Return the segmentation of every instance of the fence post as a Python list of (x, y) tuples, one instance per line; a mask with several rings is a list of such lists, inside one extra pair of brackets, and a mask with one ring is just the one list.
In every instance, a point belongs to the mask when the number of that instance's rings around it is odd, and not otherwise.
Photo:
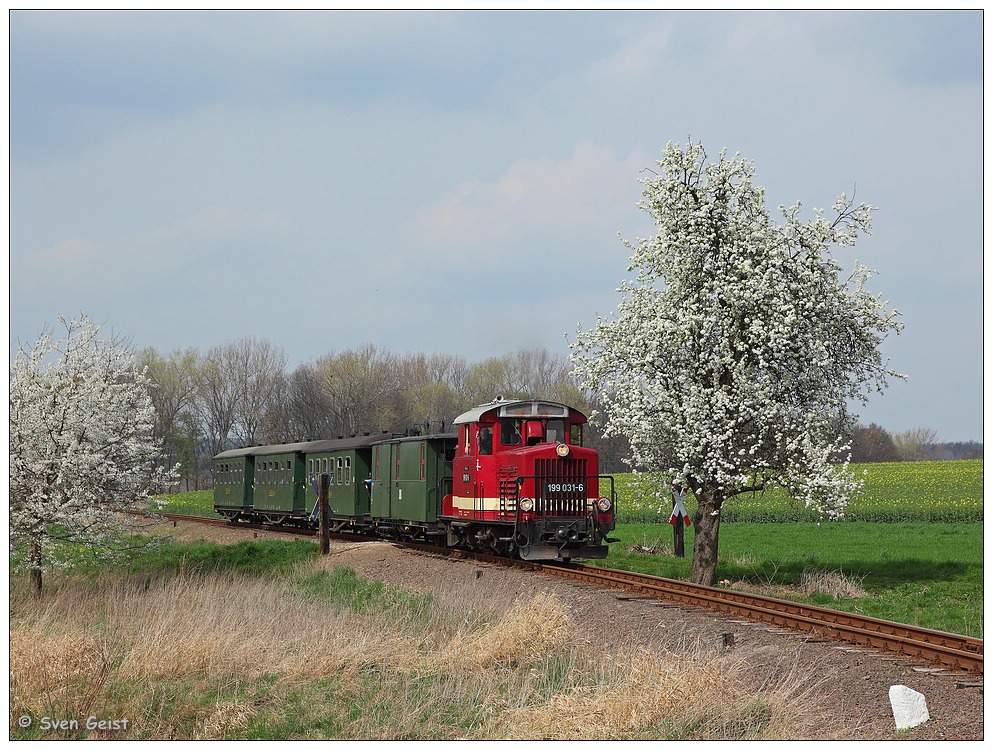
[(319, 475), (318, 490), (318, 508), (320, 540), (320, 555), (328, 555), (330, 551), (330, 514), (328, 492), (329, 494), (329, 476), (326, 472)]

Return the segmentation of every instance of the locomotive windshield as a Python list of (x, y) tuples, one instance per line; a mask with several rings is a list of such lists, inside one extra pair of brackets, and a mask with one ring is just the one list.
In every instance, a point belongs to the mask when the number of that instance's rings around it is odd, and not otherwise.
[[(500, 420), (501, 430), (500, 444), (505, 447), (518, 447), (525, 443), (529, 446), (547, 442), (552, 443), (567, 443), (565, 421), (561, 419), (533, 419), (525, 420), (505, 417)], [(571, 431), (570, 436), (578, 435), (576, 431)]]
[(518, 419), (505, 418), (501, 420), (501, 444), (506, 447), (513, 447), (521, 445), (521, 430), (522, 420)]

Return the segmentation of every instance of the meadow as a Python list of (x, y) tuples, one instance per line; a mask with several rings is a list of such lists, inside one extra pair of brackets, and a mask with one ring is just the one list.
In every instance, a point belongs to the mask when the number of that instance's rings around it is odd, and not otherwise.
[(781, 673), (756, 682), (747, 679), (748, 665), (732, 653), (716, 654), (709, 648), (626, 652), (591, 649), (557, 597), (521, 591), (515, 582), (422, 594), (366, 580), (324, 556), (308, 541), (166, 543), (137, 555), (129, 566), (92, 567), (73, 575), (51, 576), (43, 599), (31, 598), (25, 575), (13, 576), (10, 593), (10, 736), (12, 740), (59, 739), (286, 739), (419, 740), (600, 739), (604, 740), (846, 738), (845, 727), (818, 704), (817, 678), (788, 662)]
[[(853, 466), (864, 479), (864, 494), (848, 507), (844, 521), (829, 523), (779, 490), (730, 499), (723, 509), (717, 574), (721, 585), (976, 637), (983, 636), (983, 460), (886, 463)], [(693, 527), (684, 530), (686, 558), (674, 558), (672, 527), (667, 522), (671, 507), (666, 482), (626, 473), (615, 477), (618, 494), (618, 525), (608, 559), (598, 564), (679, 579), (690, 577)], [(211, 490), (166, 496), (167, 512), (213, 516)], [(685, 504), (691, 515), (695, 510), (695, 500), (690, 495)]]
[[(429, 596), (363, 579), (317, 554), (316, 544), (301, 540), (181, 543), (170, 540), (133, 549), (130, 560), (109, 564), (81, 557), (74, 570), (47, 575), (44, 598), (32, 598), (23, 571), (10, 578), (10, 739), (607, 739), (845, 739), (844, 728), (814, 700), (817, 694), (794, 669), (772, 676), (760, 693), (745, 688), (740, 662), (711, 654), (652, 652), (610, 659), (576, 640), (562, 604), (550, 597), (521, 598), (521, 591), (441, 591)], [(983, 633), (982, 461), (867, 466), (866, 496), (851, 508), (846, 522), (818, 522), (775, 494), (732, 501), (721, 527), (720, 585), (980, 637)], [(606, 565), (688, 579), (691, 559), (674, 557), (667, 508), (659, 516), (652, 486), (630, 476), (619, 478), (622, 514)], [(167, 512), (213, 516), (210, 490), (162, 497)], [(693, 527), (685, 530), (686, 550), (692, 550)], [(667, 683), (681, 686), (677, 693), (657, 690)]]
[[(850, 503), (845, 513), (845, 521), (890, 523), (898, 522), (979, 523), (983, 522), (983, 460), (962, 460), (958, 461), (904, 462), (852, 465), (855, 475), (864, 482), (862, 495)], [(817, 522), (822, 520), (817, 512), (790, 497), (783, 489), (777, 488), (760, 493), (739, 495), (727, 501), (722, 511), (722, 524), (741, 522), (766, 523)], [(618, 493), (618, 523), (649, 523), (668, 520), (671, 501), (665, 482), (648, 475), (623, 474), (614, 476)], [(686, 498), (686, 507), (692, 516), (697, 506), (691, 495)]]
[[(717, 577), (723, 586), (976, 637), (983, 637), (983, 460), (962, 461), (881, 463), (852, 466), (864, 482), (863, 494), (847, 507), (844, 521), (829, 522), (779, 489), (733, 497), (723, 506)], [(689, 579), (693, 539), (692, 526), (684, 531), (685, 558), (673, 557), (673, 529), (666, 523), (672, 505), (664, 485), (660, 501), (659, 482), (630, 474), (618, 477), (618, 542), (603, 565), (679, 579)], [(691, 516), (697, 508), (691, 495), (685, 503)]]

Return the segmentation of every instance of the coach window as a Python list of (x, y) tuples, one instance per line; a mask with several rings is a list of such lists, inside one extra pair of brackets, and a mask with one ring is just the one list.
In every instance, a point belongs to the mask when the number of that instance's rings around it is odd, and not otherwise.
[(351, 457), (349, 456), (344, 458), (344, 485), (351, 485)]
[(339, 456), (336, 461), (336, 465), (335, 478), (336, 484), (342, 484), (343, 466), (343, 459)]

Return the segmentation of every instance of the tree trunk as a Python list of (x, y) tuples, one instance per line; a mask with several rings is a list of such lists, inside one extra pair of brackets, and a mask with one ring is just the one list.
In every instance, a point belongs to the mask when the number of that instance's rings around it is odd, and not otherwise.
[(30, 543), (30, 580), (32, 595), (35, 598), (40, 598), (42, 594), (42, 556), (41, 543), (40, 539), (33, 538)]
[(717, 492), (702, 487), (694, 491), (698, 501), (698, 508), (694, 517), (694, 537), (691, 582), (711, 586), (716, 582), (716, 568), (718, 557), (718, 538), (720, 522), (720, 513), (723, 497)]

